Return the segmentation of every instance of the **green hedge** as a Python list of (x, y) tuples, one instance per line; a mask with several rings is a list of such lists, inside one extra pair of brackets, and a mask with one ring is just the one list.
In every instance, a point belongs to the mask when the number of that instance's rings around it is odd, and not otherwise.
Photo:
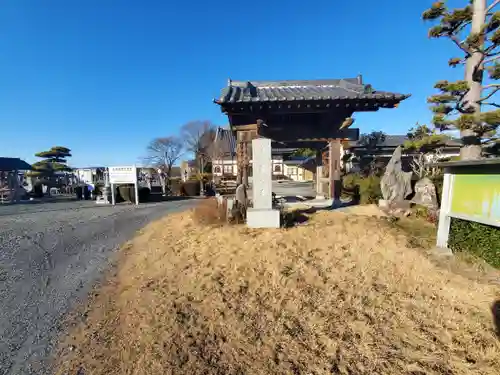
[(365, 176), (355, 173), (348, 173), (342, 179), (342, 195), (345, 199), (348, 197), (362, 204), (367, 204), (378, 203), (378, 200), (382, 198), (380, 183), (380, 177), (374, 174)]
[(470, 253), (483, 259), (488, 263), (496, 268), (500, 268), (500, 228), (495, 227), (482, 224), (476, 222), (468, 221), (452, 218), (448, 245), (454, 252), (465, 251)]

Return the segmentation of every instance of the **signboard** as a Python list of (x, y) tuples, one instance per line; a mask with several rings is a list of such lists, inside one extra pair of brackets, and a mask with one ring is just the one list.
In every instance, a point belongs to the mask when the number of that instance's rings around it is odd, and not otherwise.
[(109, 182), (111, 186), (111, 190), (112, 204), (114, 205), (116, 204), (116, 200), (115, 193), (116, 195), (115, 186), (117, 184), (134, 184), (135, 196), (135, 204), (138, 205), (139, 203), (139, 199), (138, 192), (139, 188), (138, 183), (138, 175), (136, 166), (120, 166), (116, 167), (108, 167), (109, 178)]
[(458, 174), (453, 177), (453, 185), (451, 194), (450, 215), (456, 217), (464, 218), (492, 225), (500, 226), (500, 175), (496, 174)]
[(477, 161), (451, 162), (440, 163), (446, 167), (444, 177), (437, 238), (437, 246), (443, 248), (448, 246), (451, 218), (456, 218), (476, 222), (487, 225), (500, 227), (500, 159), (485, 159)]
[(137, 168), (134, 166), (120, 166), (116, 167), (109, 167), (109, 182), (112, 184), (135, 184), (137, 181)]
[(77, 176), (79, 181), (82, 182), (86, 184), (90, 184), (93, 182), (92, 175), (92, 170), (90, 169), (78, 169), (77, 172)]

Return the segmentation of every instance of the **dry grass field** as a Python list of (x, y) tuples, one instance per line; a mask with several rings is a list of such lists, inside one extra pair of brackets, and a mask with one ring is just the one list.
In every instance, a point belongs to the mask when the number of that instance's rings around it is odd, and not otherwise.
[(500, 340), (495, 334), (491, 306), (500, 296), (500, 287), (476, 281), (438, 266), (419, 249), (409, 246), (408, 237), (382, 219), (329, 212), (318, 212), (304, 225), (289, 229), (271, 230), (252, 230), (242, 226), (200, 225), (190, 213), (173, 215), (149, 225), (121, 251), (116, 272), (95, 294), (81, 315), (86, 318), (74, 322), (62, 344), (57, 360), (58, 374), (112, 375), (179, 374), (404, 374), (410, 375), (439, 374), (500, 374)]

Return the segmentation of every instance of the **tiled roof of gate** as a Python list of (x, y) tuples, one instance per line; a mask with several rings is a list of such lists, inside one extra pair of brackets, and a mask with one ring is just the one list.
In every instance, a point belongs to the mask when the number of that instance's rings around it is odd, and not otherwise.
[(228, 86), (222, 89), (221, 96), (216, 102), (217, 104), (251, 102), (290, 101), (313, 100), (337, 100), (360, 99), (370, 99), (390, 101), (402, 101), (411, 95), (407, 95), (389, 92), (372, 90), (371, 85), (366, 85), (361, 83), (361, 78), (348, 78), (346, 79), (302, 80), (272, 81), (229, 81)]

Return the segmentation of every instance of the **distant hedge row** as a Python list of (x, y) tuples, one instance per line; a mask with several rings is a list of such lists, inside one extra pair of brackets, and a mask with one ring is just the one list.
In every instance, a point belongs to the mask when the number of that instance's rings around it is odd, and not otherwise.
[(495, 227), (482, 224), (476, 222), (468, 221), (452, 218), (451, 223), (448, 245), (453, 252), (466, 251), (475, 255), (483, 259), (488, 263), (496, 268), (500, 268), (500, 228)]

